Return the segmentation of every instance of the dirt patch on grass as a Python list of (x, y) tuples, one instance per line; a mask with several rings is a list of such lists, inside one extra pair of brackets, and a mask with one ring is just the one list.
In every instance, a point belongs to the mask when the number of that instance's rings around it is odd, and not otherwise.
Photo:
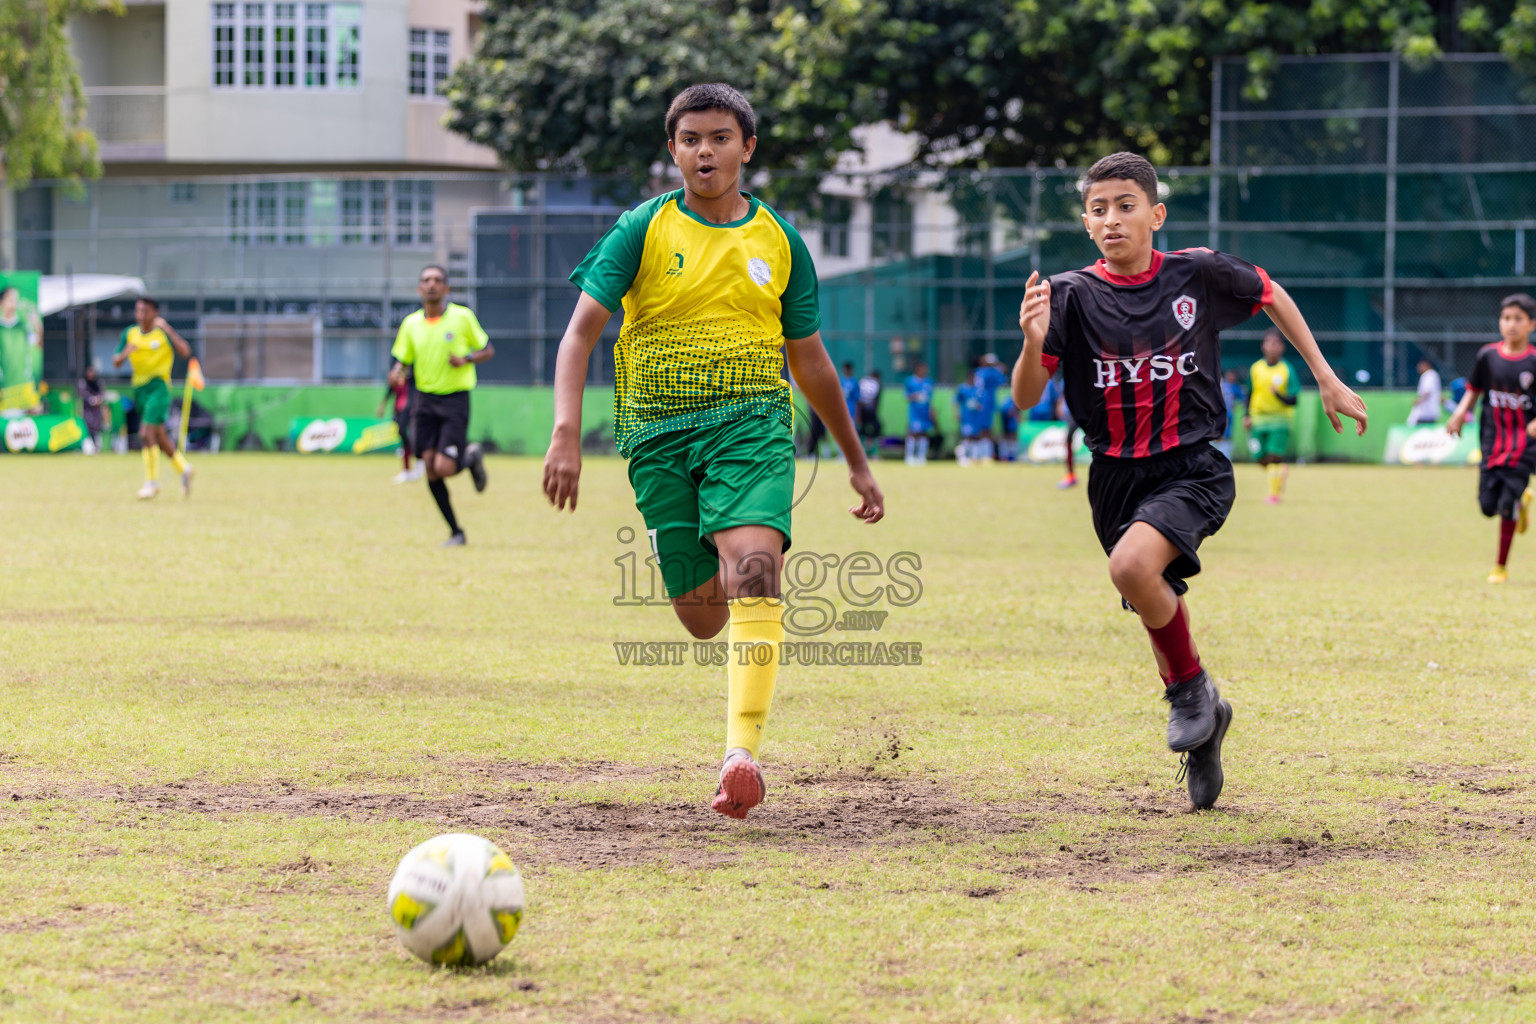
[[(1025, 803), (978, 802), (937, 777), (779, 771), (770, 781), (770, 797), (745, 823), (726, 819), (708, 809), (707, 766), (646, 768), (604, 763), (568, 766), (500, 764), (485, 767), (486, 777), (501, 784), (485, 791), (443, 796), (308, 790), (282, 783), (266, 787), (182, 783), (169, 785), (34, 790), (10, 793), (10, 800), (49, 799), (103, 800), (144, 810), (215, 815), (254, 814), (355, 819), (396, 818), (430, 825), (440, 831), (473, 831), (493, 837), (522, 863), (603, 869), (652, 862), (703, 868), (731, 865), (745, 853), (766, 850), (803, 854), (847, 852), (877, 845), (893, 847), (921, 843), (969, 845), (1022, 837), (1029, 842), (1003, 844), (996, 857), (999, 871), (1022, 878), (1067, 878), (1080, 887), (1193, 871), (1271, 872), (1345, 859), (1393, 859), (1413, 855), (1385, 828), (1379, 842), (1346, 844), (1316, 837), (1201, 845), (1176, 828), (1152, 835), (1090, 825), (1087, 839), (1065, 844), (1040, 843), (1040, 837), (1057, 822), (1103, 819), (1104, 825), (1182, 815), (1189, 809), (1176, 795), (1147, 787), (1100, 793), (1035, 793)], [(700, 798), (686, 801), (591, 800), (563, 798), (558, 785), (675, 780), (700, 778)], [(318, 870), (308, 859), (282, 867), (285, 875)], [(1239, 816), (1252, 813), (1233, 805), (1206, 813)], [(984, 899), (1002, 890), (973, 893)]]

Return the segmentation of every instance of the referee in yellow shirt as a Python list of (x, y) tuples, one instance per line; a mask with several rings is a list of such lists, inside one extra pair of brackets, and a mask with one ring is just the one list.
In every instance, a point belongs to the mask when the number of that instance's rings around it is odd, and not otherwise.
[(1270, 330), (1261, 343), (1262, 358), (1250, 366), (1250, 390), (1244, 426), (1249, 438), (1249, 447), (1258, 463), (1267, 467), (1269, 493), (1265, 501), (1269, 504), (1280, 504), (1288, 471), (1285, 465), (1299, 392), (1299, 382), (1294, 368), (1284, 358), (1284, 341), (1278, 331)]
[(417, 286), (423, 307), (404, 318), (392, 350), (391, 382), (404, 378), (404, 366), (412, 367), (418, 398), (412, 419), (411, 442), (425, 468), (428, 487), (451, 532), (443, 547), (463, 546), (467, 541), (451, 505), (446, 479), (468, 468), (477, 491), (484, 491), (487, 481), (480, 444), (467, 444), (467, 430), (470, 414), (470, 393), (477, 384), (475, 365), (491, 358), (495, 352), (474, 313), (464, 306), (447, 301), (449, 287), (446, 269), (433, 263), (422, 269)]

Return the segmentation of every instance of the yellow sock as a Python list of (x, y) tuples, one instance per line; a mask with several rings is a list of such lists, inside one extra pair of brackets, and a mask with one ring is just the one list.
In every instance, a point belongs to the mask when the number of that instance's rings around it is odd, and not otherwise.
[(145, 472), (146, 482), (154, 482), (158, 481), (159, 463), (159, 449), (154, 446), (146, 446), (142, 450)]
[(178, 473), (185, 473), (188, 467), (188, 465), (181, 451), (178, 448), (171, 457), (174, 467)]
[(1268, 478), (1269, 494), (1273, 497), (1277, 497), (1281, 494), (1283, 483), (1283, 472), (1280, 464), (1270, 464), (1268, 467)]
[(782, 622), (783, 604), (778, 598), (745, 598), (730, 600), (727, 728), (726, 749), (744, 748), (757, 758), (777, 676), (780, 648), (785, 635)]

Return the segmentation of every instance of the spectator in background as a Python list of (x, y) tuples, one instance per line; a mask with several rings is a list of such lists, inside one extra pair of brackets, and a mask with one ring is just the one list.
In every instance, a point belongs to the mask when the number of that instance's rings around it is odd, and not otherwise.
[(1221, 379), (1221, 391), (1226, 411), (1226, 425), (1221, 440), (1215, 443), (1215, 447), (1230, 459), (1232, 446), (1232, 435), (1238, 410), (1246, 407), (1246, 396), (1241, 384), (1241, 376), (1238, 370), (1226, 370)]
[(1018, 443), (1019, 409), (1010, 392), (1005, 398), (999, 409), (1000, 427), (1000, 435), (998, 447), (998, 457), (1000, 461), (1013, 462), (1018, 460)]
[(1429, 359), (1421, 359), (1417, 365), (1419, 377), (1416, 393), (1416, 399), (1407, 420), (1410, 426), (1434, 424), (1440, 419), (1442, 404), (1442, 379)]
[(877, 454), (882, 432), (879, 416), (879, 403), (882, 387), (881, 373), (876, 369), (871, 371), (858, 381), (855, 423), (865, 446), (866, 454), (873, 456)]
[(855, 375), (853, 362), (843, 362), (839, 381), (840, 385), (850, 417), (856, 424), (857, 420), (858, 380)]
[(412, 466), (411, 418), (416, 404), (416, 393), (412, 368), (406, 367), (400, 375), (392, 375), (387, 381), (384, 395), (375, 416), (381, 419), (387, 407), (392, 409), (392, 413), (401, 441), (402, 471), (393, 478), (393, 483), (402, 484), (422, 478), (426, 470), (425, 464), (418, 459), (414, 472)]
[(1028, 417), (1029, 421), (1054, 421), (1062, 419), (1061, 410), (1063, 404), (1063, 391), (1060, 374), (1050, 378), (1047, 382), (1039, 402), (1029, 410)]
[(87, 454), (94, 454), (100, 450), (106, 409), (104, 389), (94, 365), (87, 367), (77, 384), (87, 436), (82, 447)]
[(921, 465), (926, 463), (929, 445), (929, 437), (934, 428), (931, 404), (933, 392), (933, 382), (929, 377), (926, 363), (919, 359), (914, 365), (913, 372), (906, 381), (905, 388), (908, 405), (908, 422), (905, 457), (907, 465)]

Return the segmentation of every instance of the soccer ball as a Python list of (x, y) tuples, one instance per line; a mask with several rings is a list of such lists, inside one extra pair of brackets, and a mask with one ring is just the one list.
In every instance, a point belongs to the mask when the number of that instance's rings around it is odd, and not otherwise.
[(388, 888), (387, 907), (401, 943), (415, 956), (434, 965), (472, 966), (490, 961), (511, 941), (518, 929), (525, 903), (523, 882), (511, 859), (492, 842), (474, 835), (458, 833), (438, 836), (415, 847), (401, 861)]

